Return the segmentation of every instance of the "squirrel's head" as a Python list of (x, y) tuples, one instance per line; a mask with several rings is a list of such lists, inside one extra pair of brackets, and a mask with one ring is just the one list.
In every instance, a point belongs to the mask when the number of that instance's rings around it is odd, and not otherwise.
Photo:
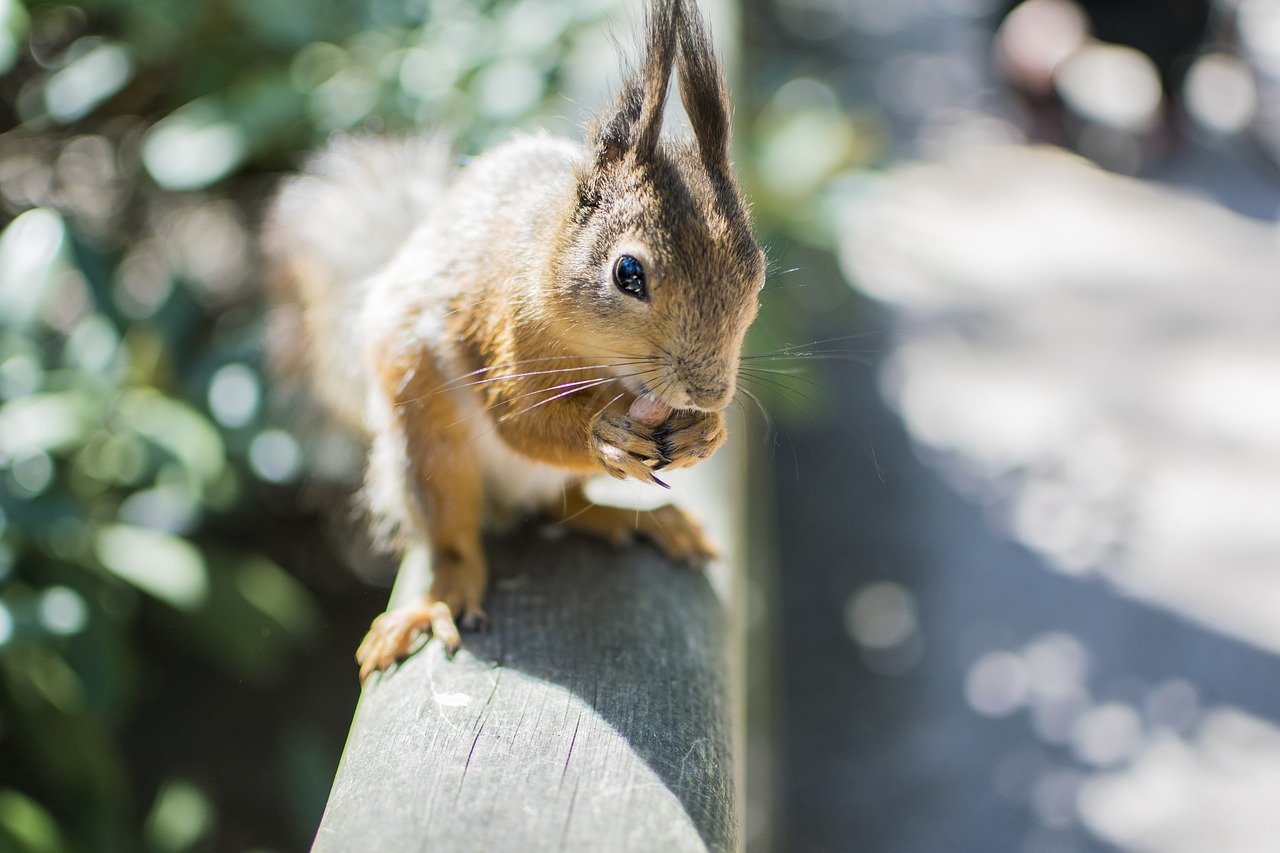
[[(572, 339), (585, 345), (584, 356), (601, 355), (634, 394), (653, 394), (675, 409), (722, 410), (733, 398), (743, 338), (756, 313), (765, 274), (765, 257), (756, 239), (729, 161), (730, 109), (725, 88), (701, 17), (678, 0), (656, 0), (648, 18), (646, 55), (641, 69), (625, 82), (615, 105), (598, 118), (588, 137), (588, 152), (576, 174), (575, 210), (560, 253), (554, 286), (569, 298), (557, 301), (572, 308), (560, 319), (572, 325)], [(659, 139), (673, 65), (678, 78), (680, 96), (693, 131), (693, 139), (671, 142)]]

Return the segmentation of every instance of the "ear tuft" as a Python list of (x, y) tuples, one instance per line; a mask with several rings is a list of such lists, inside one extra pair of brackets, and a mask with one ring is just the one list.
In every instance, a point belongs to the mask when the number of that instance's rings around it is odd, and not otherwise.
[(651, 158), (658, 145), (673, 66), (679, 43), (678, 27), (682, 16), (679, 0), (656, 0), (647, 12), (645, 22), (645, 55), (640, 69), (628, 76), (613, 108), (598, 119), (590, 138), (598, 167), (607, 167), (629, 156), (641, 161)]
[(730, 136), (730, 108), (728, 96), (705, 22), (697, 9), (684, 6), (680, 16), (678, 74), (680, 96), (704, 161), (710, 167), (727, 167)]

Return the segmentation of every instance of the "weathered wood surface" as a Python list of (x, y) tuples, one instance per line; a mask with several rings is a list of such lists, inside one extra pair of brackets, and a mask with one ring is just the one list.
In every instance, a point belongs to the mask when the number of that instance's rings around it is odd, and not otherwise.
[[(434, 641), (365, 690), (316, 840), (315, 851), (734, 850), (738, 840), (725, 617), (721, 603), (703, 573), (672, 565), (647, 545), (620, 550), (577, 536), (554, 542), (530, 532), (489, 542), (494, 581), (487, 606), (493, 627), (489, 635), (464, 635), (464, 647), (451, 662)], [(408, 561), (397, 584), (396, 597), (426, 586), (426, 559)]]

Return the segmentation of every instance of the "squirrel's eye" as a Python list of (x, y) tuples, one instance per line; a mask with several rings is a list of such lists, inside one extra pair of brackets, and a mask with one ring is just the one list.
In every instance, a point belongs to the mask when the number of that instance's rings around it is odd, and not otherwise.
[(642, 300), (647, 298), (647, 292), (644, 269), (640, 261), (631, 255), (622, 255), (617, 260), (614, 267), (613, 275), (616, 286), (625, 293), (631, 296)]

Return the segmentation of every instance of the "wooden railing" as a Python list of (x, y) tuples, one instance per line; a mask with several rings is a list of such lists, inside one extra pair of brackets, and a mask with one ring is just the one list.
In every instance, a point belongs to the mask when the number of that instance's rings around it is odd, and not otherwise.
[[(488, 635), (465, 635), (463, 649), (450, 661), (434, 642), (365, 688), (314, 846), (315, 851), (736, 850), (740, 843), (736, 747), (736, 660), (723, 599), (703, 572), (671, 564), (647, 544), (620, 550), (586, 538), (550, 539), (533, 530), (487, 543), (494, 579), (486, 607), (494, 627)], [(424, 554), (413, 551), (403, 565), (392, 600), (424, 590), (430, 573)], [(709, 489), (721, 495), (710, 515), (725, 516), (728, 489)]]

